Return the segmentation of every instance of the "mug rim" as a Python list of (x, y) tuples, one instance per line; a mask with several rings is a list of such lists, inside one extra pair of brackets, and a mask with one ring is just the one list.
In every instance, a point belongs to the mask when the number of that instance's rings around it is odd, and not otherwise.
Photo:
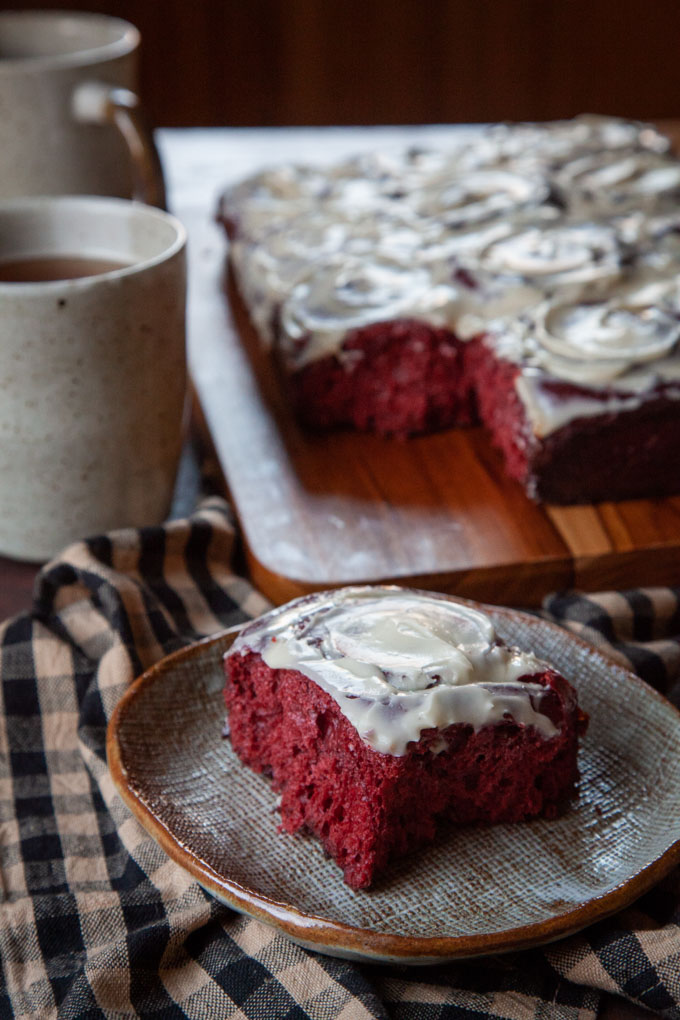
[(73, 10), (56, 10), (35, 8), (28, 10), (0, 10), (0, 29), (2, 24), (13, 21), (54, 23), (68, 19), (82, 24), (93, 23), (107, 24), (112, 26), (119, 25), (121, 36), (108, 42), (62, 53), (0, 58), (0, 75), (11, 74), (20, 71), (42, 71), (84, 67), (94, 65), (125, 56), (133, 52), (140, 45), (141, 33), (136, 26), (122, 18), (104, 13)]
[[(7, 296), (36, 292), (43, 293), (66, 287), (70, 290), (90, 287), (102, 280), (116, 280), (137, 274), (169, 261), (185, 249), (187, 241), (187, 230), (179, 219), (165, 210), (134, 200), (105, 196), (32, 196), (0, 200), (0, 224), (4, 213), (34, 212), (56, 207), (95, 211), (104, 205), (111, 212), (128, 210), (165, 223), (175, 230), (175, 239), (157, 254), (108, 271), (87, 276), (60, 279), (25, 281), (0, 281), (0, 294)], [(35, 257), (39, 257), (41, 253), (36, 251)], [(72, 256), (78, 253), (67, 253)]]

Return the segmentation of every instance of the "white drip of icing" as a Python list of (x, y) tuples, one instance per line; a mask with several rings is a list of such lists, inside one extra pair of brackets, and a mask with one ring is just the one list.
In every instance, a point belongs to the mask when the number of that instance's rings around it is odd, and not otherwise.
[(241, 632), (228, 655), (257, 651), (272, 669), (297, 669), (328, 693), (365, 742), (378, 751), (394, 755), (405, 755), (409, 742), (418, 740), (423, 730), (463, 723), (478, 729), (510, 717), (523, 726), (533, 726), (546, 740), (558, 733), (554, 723), (539, 710), (545, 688), (529, 678), (550, 668), (533, 655), (499, 643), (490, 617), (469, 606), (429, 593), (386, 587), (352, 587), (299, 599), (260, 618)]

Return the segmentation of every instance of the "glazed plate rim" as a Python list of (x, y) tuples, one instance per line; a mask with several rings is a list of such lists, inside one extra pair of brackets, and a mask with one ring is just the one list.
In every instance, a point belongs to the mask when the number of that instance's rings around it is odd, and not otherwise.
[[(305, 912), (293, 903), (273, 899), (262, 892), (233, 880), (228, 874), (218, 870), (182, 842), (163, 819), (152, 810), (143, 790), (129, 778), (123, 744), (127, 721), (134, 718), (140, 701), (139, 694), (151, 684), (171, 682), (176, 667), (195, 657), (226, 651), (243, 624), (192, 643), (166, 656), (139, 676), (123, 695), (111, 717), (107, 731), (107, 758), (115, 787), (138, 821), (175, 863), (179, 865), (219, 901), (237, 911), (269, 925), (303, 947), (329, 955), (371, 962), (431, 964), (528, 948), (561, 939), (623, 909), (667, 875), (680, 861), (680, 832), (666, 850), (611, 889), (553, 917), (491, 932), (433, 936), (385, 933)], [(680, 712), (661, 694), (606, 653), (556, 624), (524, 612), (448, 597), (507, 619), (521, 620), (525, 625), (552, 629), (601, 665), (618, 673), (625, 682), (636, 685), (641, 697), (666, 712), (669, 724), (680, 734)], [(281, 838), (269, 819), (272, 838)]]

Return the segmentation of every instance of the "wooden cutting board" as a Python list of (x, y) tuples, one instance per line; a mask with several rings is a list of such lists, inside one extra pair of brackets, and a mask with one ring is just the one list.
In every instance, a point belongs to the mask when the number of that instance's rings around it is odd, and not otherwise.
[(501, 460), (481, 428), (463, 428), (402, 442), (349, 433), (310, 435), (293, 422), (283, 391), (267, 356), (263, 355), (240, 300), (226, 280), (225, 240), (205, 209), (188, 205), (179, 212), (190, 230), (189, 330), (191, 371), (205, 421), (242, 528), (251, 576), (261, 591), (277, 604), (307, 591), (353, 583), (389, 581), (435, 589), (498, 604), (534, 606), (550, 591), (574, 586), (589, 591), (680, 582), (680, 498), (565, 507), (537, 506), (528, 500), (519, 486), (504, 477)]

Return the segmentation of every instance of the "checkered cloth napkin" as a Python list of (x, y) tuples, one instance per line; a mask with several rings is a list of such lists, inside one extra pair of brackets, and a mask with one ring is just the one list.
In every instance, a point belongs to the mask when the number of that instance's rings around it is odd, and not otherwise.
[[(119, 697), (133, 678), (170, 651), (264, 610), (266, 603), (231, 567), (235, 535), (226, 504), (213, 498), (188, 519), (141, 531), (122, 531), (71, 546), (38, 576), (33, 612), (6, 622), (0, 631), (0, 899), (0, 1017), (228, 1017), (267, 1020), (390, 1018), (500, 1018), (511, 1020), (620, 1016), (626, 998), (666, 1017), (680, 1017), (680, 874), (676, 873), (622, 914), (545, 949), (427, 968), (356, 964), (307, 952), (260, 923), (234, 913), (207, 894), (151, 840), (123, 804), (112, 784), (105, 758), (106, 723)], [(604, 646), (614, 645), (642, 676), (669, 692), (680, 675), (680, 591), (659, 590), (553, 597), (546, 602), (546, 614)]]

